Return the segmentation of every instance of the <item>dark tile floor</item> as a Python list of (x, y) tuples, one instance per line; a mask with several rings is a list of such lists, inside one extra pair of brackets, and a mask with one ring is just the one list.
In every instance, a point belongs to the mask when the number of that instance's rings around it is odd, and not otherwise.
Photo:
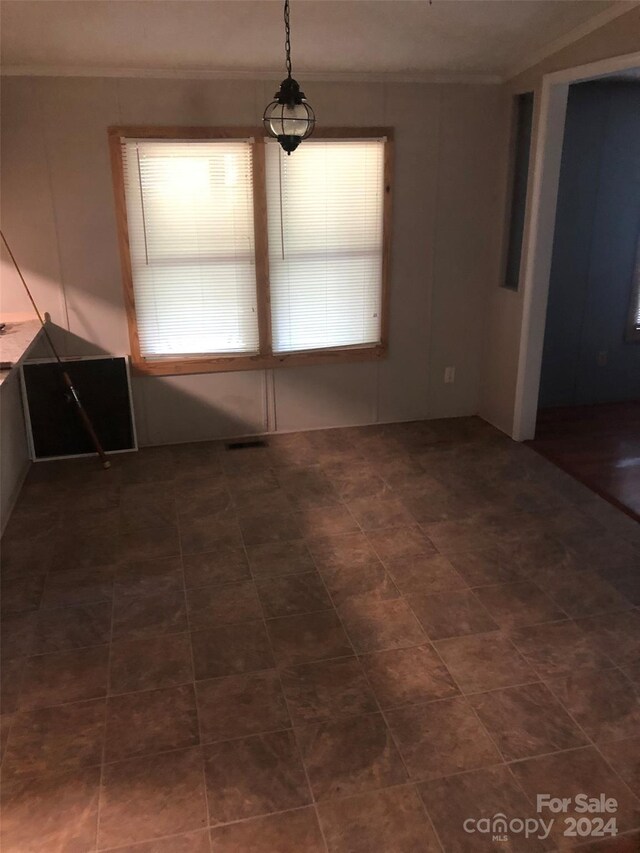
[(617, 798), (619, 838), (586, 848), (594, 853), (628, 853), (640, 849), (640, 585), (640, 526), (524, 446), (516, 445), (476, 418), (275, 436), (267, 447), (229, 451), (220, 443), (155, 448), (116, 458), (107, 473), (88, 460), (34, 466), (3, 540), (2, 601), (3, 853), (78, 853), (105, 849), (145, 853), (407, 853), (564, 849), (571, 842), (555, 829), (545, 842), (514, 835), (505, 843), (464, 833), (463, 820), (502, 812), (515, 819), (535, 815), (536, 793), (568, 797), (580, 792)]

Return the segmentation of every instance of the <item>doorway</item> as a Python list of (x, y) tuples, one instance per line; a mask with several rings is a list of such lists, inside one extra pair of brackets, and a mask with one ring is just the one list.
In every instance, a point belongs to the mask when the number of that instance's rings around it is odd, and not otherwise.
[(524, 267), (524, 305), (514, 429), (516, 440), (537, 439), (538, 448), (587, 484), (640, 519), (640, 334), (638, 324), (640, 286), (634, 279), (640, 229), (640, 54), (546, 75), (540, 92), (527, 243)]

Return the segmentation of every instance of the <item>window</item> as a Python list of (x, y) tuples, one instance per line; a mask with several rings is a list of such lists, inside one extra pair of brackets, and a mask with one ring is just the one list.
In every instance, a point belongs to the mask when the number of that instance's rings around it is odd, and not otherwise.
[(142, 373), (167, 374), (378, 358), (386, 352), (386, 284), (389, 250), (391, 131), (387, 129), (331, 130), (307, 140), (291, 157), (286, 155), (275, 140), (266, 140), (259, 130), (112, 128), (110, 136), (123, 274), (133, 363)]
[(517, 96), (515, 100), (516, 122), (514, 143), (510, 214), (505, 275), (503, 286), (514, 291), (518, 291), (525, 219), (530, 149), (532, 128), (534, 97), (532, 91)]
[(276, 140), (267, 143), (266, 149), (269, 256), (273, 348), (276, 353), (341, 346), (372, 345), (380, 341), (381, 286), (383, 230), (383, 144), (377, 141), (308, 141), (288, 157)]
[(640, 342), (640, 237), (639, 235), (634, 269), (632, 279), (632, 283), (631, 300), (629, 312), (629, 319), (627, 333), (627, 340), (634, 342)]
[(126, 139), (123, 146), (130, 261), (135, 291), (136, 313), (141, 356), (146, 357), (258, 351), (251, 150), (249, 141), (205, 140), (178, 142), (167, 140)]

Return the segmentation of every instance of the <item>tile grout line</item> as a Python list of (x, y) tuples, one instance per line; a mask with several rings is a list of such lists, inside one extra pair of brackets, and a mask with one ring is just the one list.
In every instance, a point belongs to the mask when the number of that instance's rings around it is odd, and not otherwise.
[[(499, 753), (502, 757), (502, 763), (503, 765), (507, 763), (505, 758), (497, 743), (495, 741), (491, 733), (487, 731), (487, 735), (497, 748)], [(532, 623), (536, 625), (539, 624), (547, 624), (555, 622), (561, 622), (570, 621), (570, 617), (566, 618), (568, 619), (547, 620), (547, 622), (537, 623)], [(475, 708), (467, 701), (466, 703), (472, 710), (476, 716), (482, 728), (486, 731), (484, 725), (478, 716)], [(388, 726), (388, 722), (385, 715), (384, 711), (380, 707), (377, 701), (377, 697), (375, 697), (375, 693), (372, 692), (376, 700), (376, 704), (377, 702), (380, 712), (381, 712), (387, 726)], [(326, 589), (326, 584), (324, 578), (322, 574), (318, 569), (316, 564), (316, 569), (318, 573), (322, 580), (322, 581)], [(342, 625), (342, 620), (340, 616), (338, 608), (336, 607), (334, 602), (334, 609), (337, 614), (339, 619)], [(366, 652), (356, 652), (356, 656), (359, 661), (359, 656), (368, 653)], [(429, 643), (433, 646), (433, 642), (427, 635), (427, 639)], [(438, 656), (445, 667), (446, 666), (438, 651)], [(376, 530), (394, 529), (396, 528), (376, 528)], [(463, 694), (461, 690), (460, 693), (461, 697), (466, 698), (467, 694)], [(503, 631), (505, 630), (505, 627), (499, 626), (498, 630)], [(391, 736), (395, 744), (395, 738), (393, 738), (393, 733), (389, 728)], [(368, 539), (366, 532), (361, 528), (361, 531), (365, 536)], [(476, 634), (467, 635), (469, 634), (465, 634), (460, 636), (462, 637), (469, 636), (473, 636)], [(333, 601), (333, 599), (327, 588), (327, 592), (331, 600)], [(518, 649), (514, 646), (515, 651), (519, 654), (521, 654)], [(369, 684), (368, 676), (367, 678), (366, 672), (363, 673)], [(493, 632), (475, 632), (478, 633), (495, 633)], [(404, 597), (404, 593), (401, 593), (401, 597)], [(486, 691), (478, 691), (479, 694)], [(509, 689), (507, 688), (495, 688), (498, 689)], [(299, 664), (300, 666), (304, 666), (306, 664)], [(533, 627), (533, 625), (529, 626), (524, 626), (525, 627)], [(448, 639), (456, 639), (454, 638), (445, 638)], [(341, 534), (344, 535), (351, 535), (349, 534)], [(499, 765), (491, 765), (494, 766), (501, 766)], [(531, 682), (534, 683), (540, 683), (538, 682)], [(555, 753), (548, 753), (551, 754), (557, 754)], [(315, 560), (312, 555), (312, 559)], [(380, 650), (374, 650), (375, 652)], [(438, 701), (437, 699), (432, 701)], [(420, 702), (415, 704), (421, 704)], [(306, 662), (309, 663), (314, 663), (312, 662)], [(400, 757), (402, 758), (401, 752)], [(365, 595), (361, 597), (366, 597)], [(453, 679), (455, 684), (455, 679)], [(409, 606), (411, 607), (408, 601)], [(513, 643), (510, 644), (514, 645)], [(286, 702), (286, 695), (285, 700)], [(403, 763), (404, 765), (404, 758)], [(386, 571), (386, 565), (385, 568)], [(343, 627), (344, 629), (344, 624)], [(347, 634), (348, 636), (348, 631)], [(421, 645), (423, 644), (418, 644)], [(469, 694), (472, 695), (474, 694)], [(397, 706), (400, 707), (402, 706)], [(467, 772), (469, 771), (464, 771)], [(458, 686), (459, 689), (459, 685)]]
[(107, 746), (107, 738), (109, 714), (109, 695), (111, 679), (111, 660), (113, 640), (115, 605), (115, 581), (116, 573), (114, 573), (112, 589), (110, 634), (109, 649), (107, 657), (106, 688), (106, 692), (104, 700), (104, 726), (102, 736), (102, 749), (99, 778), (98, 791), (98, 799), (96, 817), (96, 836), (95, 845), (97, 850), (100, 834), (100, 823), (103, 803), (104, 791), (104, 779), (106, 762)]
[[(633, 799), (640, 805), (640, 797), (631, 787), (606, 757), (601, 750), (597, 741), (589, 735), (585, 728), (582, 726), (571, 711), (563, 701), (561, 697), (556, 696), (551, 689), (547, 688), (561, 705), (569, 717), (586, 738), (587, 744), (581, 748), (593, 748), (607, 766), (620, 781), (625, 788), (630, 792)], [(640, 827), (640, 818), (637, 825), (634, 829)], [(620, 671), (619, 667), (614, 667)]]
[[(302, 723), (296, 726), (292, 723), (290, 727), (270, 729), (249, 734), (207, 741), (187, 747), (182, 746), (119, 758), (104, 762), (105, 767), (153, 755), (161, 755), (181, 751), (185, 749), (192, 749), (202, 746), (237, 741), (256, 736), (281, 732), (293, 731), (315, 723)], [(408, 703), (383, 709), (380, 705), (378, 710), (355, 714), (351, 714), (343, 718), (331, 719), (323, 722), (335, 722), (343, 719), (350, 720), (365, 716), (373, 716), (380, 713), (386, 718), (386, 713), (405, 709), (432, 705), (457, 699), (465, 699), (469, 696), (483, 695), (487, 693), (513, 689), (534, 684), (539, 684), (544, 686), (544, 682), (538, 681), (517, 685), (469, 694), (462, 693), (448, 697), (443, 697), (415, 703)], [(528, 761), (533, 758), (547, 757), (553, 755), (571, 752), (582, 749), (592, 747), (598, 748), (598, 743), (584, 733), (588, 742), (563, 749), (534, 754), (513, 759), (504, 759), (501, 763), (512, 765)], [(337, 660), (355, 660), (356, 656), (349, 656), (340, 658), (325, 659), (298, 665), (305, 666)], [(127, 694), (115, 694), (116, 696), (125, 695), (138, 695), (156, 692), (167, 689), (172, 688), (153, 688), (147, 691), (140, 691)], [(49, 772), (25, 775), (19, 778), (29, 778), (40, 776), (55, 775), (57, 771), (49, 771)], [(99, 697), (66, 704), (88, 704), (108, 697)], [(448, 774), (444, 774), (436, 778), (445, 778), (449, 776), (462, 774), (473, 771), (463, 770)], [(623, 742), (628, 738), (622, 738), (606, 742), (610, 743), (618, 743)], [(82, 767), (98, 767), (103, 762), (98, 762), (94, 764), (82, 765)], [(221, 676), (220, 678), (230, 678), (242, 677), (243, 673), (239, 675)], [(368, 684), (370, 683), (365, 670), (364, 676)], [(582, 729), (576, 721), (576, 725), (582, 732)], [(179, 686), (188, 686), (188, 682)], [(259, 672), (267, 672), (272, 670), (263, 670)], [(52, 707), (66, 707), (61, 705)], [(373, 696), (377, 699), (372, 689)], [(318, 721), (319, 724), (324, 721)], [(417, 781), (426, 781), (422, 779)], [(568, 715), (571, 715), (567, 710)]]
[[(598, 747), (598, 745), (590, 736), (559, 697), (555, 696), (551, 690), (547, 688), (565, 711), (576, 727), (586, 739), (586, 743), (578, 746), (546, 753), (538, 754), (506, 762), (506, 766), (517, 784), (523, 792), (531, 804), (534, 804), (532, 799), (524, 789), (522, 784), (513, 771), (513, 766), (525, 762), (586, 749), (594, 749), (596, 753), (630, 793), (635, 801), (640, 803), (640, 799), (615, 769), (607, 760)], [(640, 819), (637, 826), (632, 828), (633, 829), (640, 827)]]
[[(467, 706), (472, 710), (482, 729), (487, 735), (495, 747), (502, 760), (501, 763), (485, 766), (490, 767), (503, 766), (514, 780), (518, 787), (522, 792), (526, 799), (532, 802), (530, 798), (513, 772), (510, 765), (517, 762), (507, 760), (499, 744), (493, 735), (484, 724), (473, 704), (468, 699), (465, 694), (461, 694), (465, 697)], [(474, 770), (461, 771), (461, 773), (451, 774), (449, 776), (462, 775), (468, 772), (473, 772), (477, 769), (483, 770), (487, 768), (474, 768)], [(444, 666), (446, 665), (437, 648), (435, 648), (436, 653)], [(525, 761), (534, 758), (541, 757), (538, 755), (522, 758), (520, 761)], [(568, 752), (572, 749), (556, 751), (548, 754), (553, 755), (559, 752)], [(458, 687), (460, 687), (452, 673), (452, 678)], [(496, 688), (497, 691), (511, 688)], [(481, 693), (477, 693), (472, 695), (482, 695)], [(541, 681), (532, 683), (543, 683)], [(576, 746), (574, 749), (581, 748)]]
[(376, 703), (390, 737), (401, 761), (407, 778), (407, 783), (415, 792), (427, 821), (433, 832), (437, 842), (444, 853), (445, 847), (436, 828), (433, 820), (427, 809), (423, 799), (418, 789), (418, 783), (412, 778), (403, 755), (396, 738), (385, 713), (385, 709), (383, 709), (377, 695), (374, 690), (365, 667), (360, 663), (363, 674)]
[[(361, 672), (367, 684), (385, 725), (388, 734), (394, 743), (393, 735), (381, 707), (376, 694), (372, 687), (365, 669), (360, 659), (360, 655), (355, 648), (349, 634), (346, 629), (338, 608), (322, 574), (317, 565), (315, 557), (311, 554), (314, 564), (328, 595), (334, 606), (335, 612), (345, 634), (349, 639)], [(441, 842), (430, 817), (427, 812), (423, 802), (414, 785), (413, 787), (425, 813), (429, 824), (432, 826), (437, 842), (444, 852), (444, 847)], [(411, 780), (403, 758), (401, 753), (396, 746), (406, 777), (405, 784), (411, 784)], [(367, 542), (371, 545), (367, 535), (357, 520), (356, 521)], [(385, 788), (375, 789), (373, 790), (386, 790), (389, 786)], [(386, 573), (386, 569), (381, 560), (381, 563)]]
[(494, 765), (486, 765), (489, 766), (503, 766), (506, 762), (503, 753), (495, 739), (483, 723), (471, 701), (469, 701), (468, 695), (461, 690), (460, 685), (453, 673), (451, 673), (435, 644), (432, 641), (431, 645), (445, 670), (448, 672), (459, 691), (460, 695), (464, 700), (467, 707), (470, 708), (481, 727), (481, 730), (485, 732), (496, 749), (498, 754), (501, 758), (501, 762)]
[[(373, 688), (365, 668), (360, 659), (360, 655), (354, 648), (355, 658), (358, 662), (359, 667), (362, 674), (376, 705), (385, 725), (388, 734), (391, 738), (397, 751), (403, 766), (406, 777), (404, 785), (411, 786), (416, 793), (422, 809), (426, 817), (428, 824), (432, 829), (437, 842), (443, 852), (445, 849), (425, 805), (423, 800), (418, 791), (416, 785), (412, 781), (401, 752), (397, 746), (391, 729), (385, 716), (377, 696)], [(323, 577), (316, 564), (316, 568), (329, 597), (332, 602), (333, 598), (327, 586)], [(334, 608), (345, 633), (348, 636), (337, 607), (334, 602)], [(387, 790), (393, 786), (388, 786), (384, 788), (373, 790)], [(312, 559), (315, 565), (315, 559), (312, 554)]]
[[(410, 786), (415, 792), (427, 821), (433, 832), (437, 843), (440, 847), (442, 851), (446, 851), (444, 845), (438, 833), (434, 823), (419, 792), (416, 784), (412, 779), (401, 751), (394, 736), (393, 732), (366, 670), (361, 660), (361, 655), (373, 653), (376, 652), (366, 652), (360, 653), (356, 651), (356, 655), (361, 671), (385, 725), (388, 735), (391, 739), (397, 752), (405, 772), (406, 778), (406, 784)], [(388, 571), (383, 561), (373, 545), (369, 540), (367, 534), (363, 532), (367, 541), (378, 556), (385, 572)], [(327, 589), (328, 593), (331, 599), (330, 591)]]
[[(594, 748), (607, 765), (622, 782), (627, 789), (638, 802), (639, 798), (635, 794), (630, 787), (625, 781), (606, 759), (599, 749), (597, 744), (591, 739), (583, 728), (578, 723), (560, 699), (560, 703), (569, 717), (577, 728), (587, 739), (587, 743), (577, 747), (569, 748), (566, 750), (559, 750), (547, 753), (533, 755), (520, 759), (508, 761), (498, 743), (493, 736), (484, 725), (476, 709), (471, 702), (470, 703), (467, 698), (466, 703), (472, 710), (482, 728), (486, 733), (502, 758), (502, 764), (490, 766), (505, 766), (518, 787), (529, 801), (534, 804), (511, 769), (511, 765), (534, 759), (560, 754), (578, 749), (588, 748), (590, 746)], [(532, 669), (539, 677), (541, 681), (533, 683), (544, 683), (536, 668), (532, 666), (520, 651), (510, 637), (505, 637), (519, 655), (523, 657)], [(518, 626), (521, 627), (534, 627), (539, 624), (553, 624), (568, 621), (575, 622), (575, 618), (567, 614), (567, 619), (555, 620), (549, 620), (545, 622), (538, 623), (528, 626)], [(429, 638), (432, 645), (443, 665), (449, 671), (433, 641)], [(618, 665), (613, 662), (611, 658), (609, 658), (613, 666), (606, 668), (606, 672), (613, 668), (620, 669)], [(494, 633), (492, 632), (478, 632), (475, 634), (461, 636), (476, 636), (480, 633)], [(560, 610), (564, 609), (553, 599), (551, 599)], [(472, 771), (463, 771), (459, 774), (449, 774), (452, 775), (462, 775), (466, 772), (474, 772)], [(500, 625), (499, 629), (501, 632), (507, 629)], [(455, 677), (451, 674), (453, 680), (459, 688)], [(508, 689), (510, 688), (496, 688), (496, 690)], [(406, 603), (411, 607), (410, 601)], [(481, 692), (472, 695), (480, 695), (482, 691)], [(461, 692), (466, 700), (466, 695)], [(624, 613), (629, 608), (625, 608)], [(448, 639), (457, 639), (455, 638), (445, 638)], [(392, 738), (393, 733), (391, 729)], [(477, 596), (473, 596), (477, 599)]]
[(207, 838), (208, 844), (210, 848), (210, 825), (211, 817), (209, 805), (208, 789), (206, 773), (206, 765), (202, 737), (202, 731), (198, 693), (196, 689), (196, 680), (195, 661), (193, 647), (190, 613), (188, 603), (188, 597), (184, 567), (184, 557), (182, 543), (182, 536), (180, 524), (180, 516), (177, 499), (174, 497), (175, 520), (178, 536), (179, 555), (181, 570), (187, 632), (192, 679), (190, 683), (193, 694), (198, 730), (198, 747), (200, 754), (201, 770)]
[[(545, 676), (540, 674), (539, 667), (529, 661), (529, 656), (520, 650), (511, 633), (505, 635), (505, 639), (536, 674), (542, 680)], [(566, 624), (573, 624), (580, 630), (580, 626), (576, 624), (576, 619), (570, 618), (563, 620), (555, 620), (540, 624), (544, 626)], [(610, 666), (600, 666), (596, 667), (592, 670), (587, 670), (590, 672), (605, 671), (616, 667), (616, 665), (610, 657), (603, 653), (603, 657), (610, 663)], [(520, 630), (524, 630), (538, 627), (538, 625), (532, 625), (528, 626), (521, 626)], [(559, 675), (551, 676), (547, 675), (546, 678), (563, 677)]]
[[(304, 773), (309, 801), (307, 805), (313, 808), (316, 819), (316, 823), (319, 829), (326, 853), (328, 853), (329, 849), (319, 815), (315, 796), (311, 783), (307, 767), (295, 733), (290, 707), (284, 688), (280, 669), (278, 664), (269, 630), (262, 600), (258, 594), (259, 605), (262, 612), (262, 621), (274, 664), (274, 668), (289, 720), (291, 734), (297, 756)], [(246, 561), (255, 587), (256, 583), (255, 577), (249, 556), (246, 541), (244, 535), (241, 531), (244, 552)]]

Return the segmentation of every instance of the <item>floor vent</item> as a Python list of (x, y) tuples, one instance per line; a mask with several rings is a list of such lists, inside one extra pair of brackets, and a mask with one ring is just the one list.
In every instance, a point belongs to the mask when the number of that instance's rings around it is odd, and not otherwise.
[(236, 450), (250, 448), (258, 448), (267, 447), (268, 443), (264, 440), (260, 439), (254, 439), (256, 440), (239, 441), (226, 444), (227, 450)]

